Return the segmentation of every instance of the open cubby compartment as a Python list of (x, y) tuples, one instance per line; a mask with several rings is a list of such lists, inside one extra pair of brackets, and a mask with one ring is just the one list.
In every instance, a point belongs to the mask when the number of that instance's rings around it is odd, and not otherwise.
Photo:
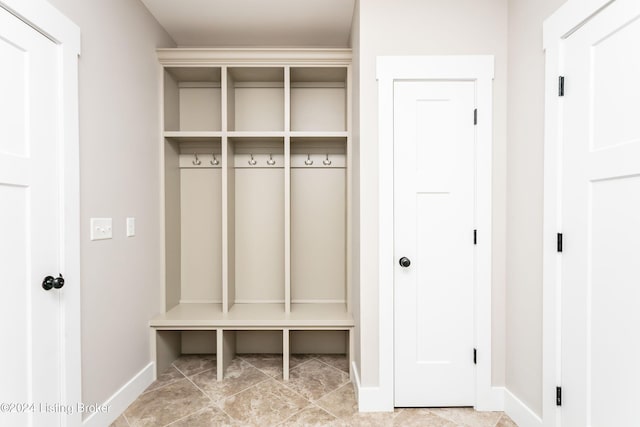
[(229, 67), (227, 75), (227, 109), (228, 131), (284, 131), (284, 67)]
[(234, 369), (243, 369), (247, 366), (236, 359), (241, 359), (257, 368), (269, 376), (278, 378), (282, 376), (283, 370), (283, 332), (282, 328), (268, 329), (243, 329), (222, 329), (220, 340), (221, 349), (219, 353), (221, 374), (217, 379), (222, 379), (227, 375), (229, 366), (236, 360)]
[(150, 328), (152, 352), (155, 352), (156, 369), (156, 378), (166, 371), (172, 364), (178, 369), (186, 375), (194, 372), (184, 372), (183, 367), (178, 361), (182, 356), (195, 355), (207, 355), (207, 366), (201, 367), (202, 371), (216, 367), (218, 333), (216, 329), (203, 330), (199, 329), (192, 330), (186, 329), (175, 330), (173, 329), (162, 329)]
[(175, 139), (167, 138), (165, 144), (165, 257), (166, 274), (165, 291), (166, 311), (180, 304), (213, 304), (221, 311), (222, 293), (222, 193), (221, 138), (211, 138)]
[[(227, 157), (230, 163), (228, 170), (227, 216), (228, 220), (228, 290), (227, 299), (230, 314), (243, 309), (236, 306), (257, 304), (276, 305), (275, 311), (284, 310), (285, 282), (284, 213), (284, 138), (229, 138)], [(258, 314), (260, 307), (248, 308), (248, 316), (252, 311)]]
[[(322, 362), (344, 372), (346, 381), (350, 376), (350, 372), (352, 352), (352, 328), (338, 329), (292, 329), (288, 330), (288, 347), (289, 355), (288, 360), (289, 370), (295, 369), (298, 364), (305, 361), (308, 357), (307, 355), (312, 355)], [(288, 372), (285, 378), (288, 379)]]
[(290, 72), (290, 128), (292, 132), (300, 131), (333, 132), (347, 130), (347, 67), (291, 67)]
[(346, 185), (346, 138), (291, 138), (290, 202), (291, 206), (291, 286), (292, 312), (296, 310), (298, 305), (307, 304), (327, 304), (326, 311), (346, 310), (347, 292), (346, 269), (346, 228), (347, 224)]
[(164, 67), (164, 123), (166, 132), (188, 132), (221, 131), (221, 112), (222, 108), (221, 91), (221, 67)]

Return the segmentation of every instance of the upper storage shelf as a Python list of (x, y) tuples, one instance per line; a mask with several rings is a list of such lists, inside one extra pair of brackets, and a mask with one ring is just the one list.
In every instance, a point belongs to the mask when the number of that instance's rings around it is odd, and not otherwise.
[(221, 67), (165, 67), (164, 76), (164, 111), (165, 131), (174, 132), (204, 132), (221, 131)]
[(229, 67), (227, 78), (227, 118), (229, 131), (257, 131), (261, 132), (284, 131), (285, 122), (284, 115), (284, 67)]
[(335, 132), (347, 130), (347, 67), (292, 67), (290, 71), (291, 126), (291, 132)]

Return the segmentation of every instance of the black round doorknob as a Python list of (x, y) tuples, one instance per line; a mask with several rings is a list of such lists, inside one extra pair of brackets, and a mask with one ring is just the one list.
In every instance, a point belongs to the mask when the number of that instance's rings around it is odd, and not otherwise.
[(65, 282), (63, 277), (60, 273), (59, 277), (55, 278), (52, 276), (46, 276), (43, 280), (42, 284), (42, 288), (47, 291), (51, 290), (52, 288), (59, 289), (63, 287)]
[(63, 277), (61, 273), (58, 277), (53, 280), (53, 286), (55, 289), (59, 289), (63, 287), (65, 282), (64, 278)]
[(400, 266), (404, 267), (405, 268), (410, 266), (411, 262), (407, 257), (401, 257), (399, 261)]
[(53, 288), (54, 284), (54, 277), (50, 276), (46, 276), (43, 280), (42, 284), (42, 288), (47, 291), (51, 290)]

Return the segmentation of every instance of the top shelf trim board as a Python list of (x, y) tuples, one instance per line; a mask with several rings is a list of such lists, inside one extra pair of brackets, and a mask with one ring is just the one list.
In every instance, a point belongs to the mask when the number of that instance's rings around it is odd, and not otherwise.
[(253, 49), (231, 48), (171, 48), (156, 50), (159, 62), (165, 65), (182, 65), (187, 66), (220, 64), (218, 65), (256, 64), (265, 65), (270, 64), (283, 66), (305, 64), (350, 65), (352, 58), (352, 50), (347, 48), (302, 49), (292, 48)]

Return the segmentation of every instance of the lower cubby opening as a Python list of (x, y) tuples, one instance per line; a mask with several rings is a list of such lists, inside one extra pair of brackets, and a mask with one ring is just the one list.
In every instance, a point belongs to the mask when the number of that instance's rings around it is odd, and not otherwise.
[[(220, 360), (219, 365), (222, 371), (218, 376), (218, 381), (227, 377), (227, 371), (233, 362), (240, 363), (237, 359), (239, 358), (247, 362), (267, 375), (279, 378), (282, 376), (283, 368), (283, 330), (222, 330), (221, 339), (222, 348), (218, 355)], [(244, 369), (244, 366), (238, 366), (239, 369)]]
[[(306, 362), (311, 362), (326, 371), (325, 365), (335, 368), (350, 378), (351, 350), (352, 344), (351, 329), (333, 330), (312, 330), (281, 328), (265, 329), (255, 329), (249, 328), (229, 329), (219, 328), (203, 330), (198, 329), (168, 330), (151, 328), (151, 340), (155, 355), (157, 378), (173, 365), (185, 375), (193, 374), (197, 369), (210, 371), (210, 375), (218, 381), (237, 375), (235, 371), (254, 367), (272, 378), (289, 380), (292, 369), (301, 368)], [(232, 368), (234, 372), (229, 372), (231, 364), (237, 365)], [(190, 358), (192, 354), (200, 357)], [(203, 363), (208, 366), (202, 368)]]
[[(155, 343), (155, 350), (156, 372), (157, 376), (163, 373), (182, 356), (191, 355), (210, 355), (212, 362), (216, 360), (217, 350), (217, 330), (160, 330), (152, 329), (152, 343)], [(176, 368), (182, 371), (181, 366), (176, 366)], [(182, 372), (187, 376), (190, 372)]]

